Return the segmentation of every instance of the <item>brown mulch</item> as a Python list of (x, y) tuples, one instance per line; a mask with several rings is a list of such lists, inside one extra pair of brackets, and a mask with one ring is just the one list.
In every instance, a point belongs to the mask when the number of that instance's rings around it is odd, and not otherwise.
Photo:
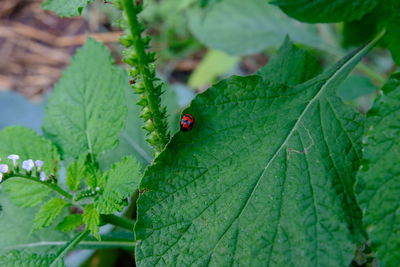
[(1, 0), (0, 9), (0, 90), (12, 90), (17, 91), (30, 98), (39, 97), (55, 83), (59, 78), (63, 69), (68, 65), (71, 56), (77, 47), (81, 46), (86, 40), (89, 35), (106, 43), (112, 43), (117, 42), (120, 32), (98, 32), (99, 28), (97, 24), (102, 22), (103, 18), (96, 20), (94, 24), (83, 18), (74, 18), (62, 19), (50, 12), (46, 11), (40, 9), (41, 0)]

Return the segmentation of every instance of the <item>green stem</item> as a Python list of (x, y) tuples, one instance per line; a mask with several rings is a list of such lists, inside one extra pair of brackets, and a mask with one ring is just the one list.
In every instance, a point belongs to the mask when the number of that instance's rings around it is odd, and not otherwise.
[(50, 267), (54, 267), (59, 266), (60, 262), (62, 262), (67, 253), (73, 249), (83, 240), (89, 235), (90, 231), (88, 230), (86, 230), (76, 235), (76, 236), (57, 252), (57, 256), (50, 266)]
[(135, 221), (128, 219), (124, 217), (120, 217), (115, 215), (101, 215), (101, 218), (104, 222), (109, 223), (122, 228), (128, 230), (132, 232), (134, 228), (135, 224)]
[[(151, 120), (154, 125), (154, 127), (157, 137), (157, 142), (148, 141), (160, 152), (168, 142), (169, 138), (166, 125), (165, 114), (161, 108), (161, 101), (160, 97), (161, 93), (161, 89), (154, 84), (155, 78), (149, 65), (154, 61), (146, 52), (146, 42), (141, 38), (142, 29), (142, 25), (139, 23), (137, 15), (138, 11), (138, 7), (134, 5), (132, 0), (123, 0), (123, 6), (127, 19), (129, 30), (131, 34), (133, 45), (136, 53), (135, 58), (135, 64), (129, 64), (137, 68), (138, 72), (143, 83), (144, 88), (143, 96), (147, 103), (146, 107), (148, 108), (151, 115)], [(148, 130), (151, 135), (152, 130), (148, 129)]]
[(382, 87), (385, 82), (385, 77), (382, 75), (378, 73), (365, 64), (363, 63), (361, 63), (355, 68), (366, 75), (371, 78), (374, 82), (379, 88)]

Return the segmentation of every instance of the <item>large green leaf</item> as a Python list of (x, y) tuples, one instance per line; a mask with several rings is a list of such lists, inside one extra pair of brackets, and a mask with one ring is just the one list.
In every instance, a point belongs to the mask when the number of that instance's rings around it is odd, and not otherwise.
[(44, 266), (61, 267), (65, 265), (61, 262), (58, 262), (57, 265), (51, 265), (55, 259), (55, 255), (29, 253), (21, 251), (12, 251), (4, 255), (0, 255), (0, 266), (5, 267), (14, 267), (18, 266), (31, 267), (40, 267)]
[(84, 8), (89, 4), (95, 0), (70, 0), (66, 1), (62, 0), (45, 0), (41, 6), (44, 10), (48, 10), (52, 11), (56, 13), (61, 17), (68, 17), (77, 16), (81, 15), (83, 8)]
[[(260, 76), (236, 77), (224, 80), (197, 97), (185, 112), (193, 114), (196, 119), (196, 125), (190, 133), (181, 132), (175, 135), (164, 151), (147, 170), (140, 186), (143, 193), (138, 202), (138, 219), (135, 230), (138, 243), (136, 253), (139, 266), (175, 265), (182, 266), (198, 265), (219, 266), (237, 265), (250, 266), (346, 266), (351, 262), (355, 249), (355, 241), (360, 239), (360, 213), (354, 199), (353, 184), (360, 157), (360, 140), (363, 130), (361, 117), (337, 98), (335, 89), (374, 44), (371, 44), (351, 54), (328, 71), (307, 82), (294, 87), (290, 87), (263, 80)], [(276, 72), (286, 71), (277, 67)]]
[(363, 212), (363, 220), (369, 236), (372, 242), (372, 246), (377, 253), (378, 258), (383, 266), (398, 266), (400, 262), (400, 215), (399, 211), (400, 195), (400, 167), (397, 162), (400, 157), (400, 73), (392, 77), (383, 89), (383, 95), (379, 98), (374, 107), (368, 114), (368, 131), (366, 135), (366, 140), (364, 152), (364, 159), (358, 175), (357, 190), (357, 198)]
[(378, 0), (274, 0), (270, 3), (277, 5), (287, 14), (292, 17), (301, 21), (314, 23), (321, 22), (331, 22), (350, 21), (362, 18), (366, 14), (370, 12), (377, 4)]
[(112, 58), (110, 53), (104, 45), (90, 38), (85, 45), (79, 49), (74, 58), (71, 65), (64, 73), (60, 81), (56, 84), (53, 94), (50, 96), (43, 127), (45, 133), (58, 147), (63, 154), (73, 157), (84, 153), (99, 154), (105, 150), (113, 148), (118, 142), (118, 136), (124, 126), (127, 112), (124, 96), (124, 89), (127, 82), (122, 70), (112, 65)]
[(268, 47), (277, 47), (284, 39), (287, 34), (296, 42), (323, 49), (334, 49), (321, 41), (314, 26), (299, 23), (289, 18), (276, 7), (263, 0), (250, 0), (246, 1), (238, 0), (225, 0), (215, 4), (209, 9), (194, 8), (188, 13), (189, 25), (191, 30), (196, 37), (208, 46), (212, 48), (236, 55), (257, 53)]

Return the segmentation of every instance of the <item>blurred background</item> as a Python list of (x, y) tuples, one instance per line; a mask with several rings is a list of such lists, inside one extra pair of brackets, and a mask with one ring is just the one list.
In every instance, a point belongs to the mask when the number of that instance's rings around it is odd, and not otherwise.
[[(144, 11), (141, 15), (148, 29), (147, 33), (153, 37), (152, 45), (157, 54), (157, 67), (159, 75), (167, 84), (168, 105), (173, 107), (169, 113), (177, 130), (178, 122), (175, 116), (198, 93), (202, 92), (214, 83), (231, 75), (246, 75), (253, 74), (273, 56), (287, 35), (297, 44), (313, 53), (324, 67), (332, 64), (347, 52), (371, 38), (365, 25), (350, 24), (303, 24), (289, 18), (276, 7), (263, 0), (211, 0), (207, 1), (191, 0), (145, 0)], [(112, 5), (103, 1), (97, 1), (84, 11), (83, 16), (71, 19), (61, 18), (40, 8), (41, 0), (0, 0), (0, 129), (10, 125), (24, 125), (40, 132), (47, 96), (68, 65), (76, 49), (83, 45), (89, 36), (105, 43), (113, 53), (116, 63), (122, 65), (120, 56), (123, 48), (117, 43), (122, 30), (118, 27), (120, 14)], [(386, 77), (396, 69), (387, 51), (377, 48), (364, 60), (338, 90), (338, 95), (346, 102), (353, 105), (362, 112), (367, 111)], [(68, 266), (134, 266), (134, 261), (131, 253), (123, 250), (103, 250), (98, 252), (89, 251), (73, 252), (68, 259)]]

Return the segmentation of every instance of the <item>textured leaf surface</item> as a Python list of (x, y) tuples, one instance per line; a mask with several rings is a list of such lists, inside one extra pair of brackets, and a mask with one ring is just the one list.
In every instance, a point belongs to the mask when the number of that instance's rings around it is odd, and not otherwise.
[(363, 212), (363, 220), (373, 247), (376, 251), (379, 260), (383, 266), (398, 266), (400, 262), (400, 188), (400, 166), (396, 163), (400, 156), (400, 73), (391, 78), (383, 90), (384, 95), (379, 98), (374, 107), (368, 114), (368, 129), (364, 153), (364, 159), (363, 164), (358, 174), (357, 193), (358, 200)]
[(84, 154), (79, 157), (79, 158), (75, 160), (68, 166), (67, 171), (66, 179), (66, 183), (69, 189), (76, 191), (80, 188), (82, 182), (88, 174), (85, 162), (86, 163), (87, 156), (88, 155)]
[(72, 157), (86, 153), (93, 153), (97, 155), (106, 150), (114, 147), (118, 141), (118, 136), (124, 126), (127, 112), (124, 97), (124, 90), (126, 82), (122, 70), (112, 65), (112, 57), (106, 47), (90, 38), (85, 46), (79, 49), (74, 58), (71, 65), (64, 73), (60, 81), (56, 84), (53, 94), (50, 96), (43, 128), (45, 133), (58, 147), (65, 154)]
[(351, 261), (355, 248), (355, 240), (359, 238), (360, 213), (355, 203), (353, 188), (355, 173), (359, 166), (360, 138), (363, 131), (359, 115), (342, 103), (336, 95), (336, 87), (369, 49), (370, 45), (352, 54), (328, 71), (294, 88), (263, 80), (260, 76), (234, 77), (219, 83), (195, 99), (190, 108), (184, 111), (194, 115), (197, 124), (191, 132), (175, 134), (165, 150), (147, 170), (140, 186), (143, 193), (138, 202), (138, 221), (136, 225), (136, 236), (139, 243), (136, 249), (137, 261), (140, 266), (191, 265), (206, 266), (347, 266)]
[(212, 48), (236, 55), (249, 54), (256, 53), (268, 47), (275, 47), (279, 46), (287, 34), (296, 42), (323, 49), (331, 49), (318, 38), (316, 28), (312, 25), (301, 24), (289, 18), (276, 7), (270, 4), (266, 1), (252, 0), (248, 1), (236, 0), (225, 0), (215, 4), (209, 9), (192, 9), (188, 14), (189, 22), (189, 26), (194, 35), (202, 42)]
[(279, 6), (285, 13), (294, 18), (301, 21), (314, 23), (321, 22), (331, 22), (350, 21), (361, 18), (368, 13), (377, 5), (378, 1), (374, 0), (273, 0), (271, 3)]
[(63, 208), (67, 206), (68, 202), (59, 198), (53, 198), (44, 204), (36, 215), (32, 225), (33, 230), (36, 230), (50, 226), (54, 221), (60, 214)]
[(89, 230), (94, 237), (99, 240), (100, 238), (99, 231), (100, 215), (93, 204), (88, 204), (85, 208), (83, 215), (83, 221), (86, 225), (86, 229)]
[[(12, 251), (8, 253), (0, 256), (0, 266), (7, 267), (13, 267), (20, 266), (29, 267), (33, 267), (50, 266), (54, 260), (55, 256), (53, 255), (33, 254), (25, 252), (17, 251)], [(56, 267), (60, 267), (65, 265), (61, 262), (57, 264), (52, 266)]]
[(62, 0), (45, 0), (41, 6), (44, 10), (48, 10), (52, 11), (56, 13), (61, 17), (68, 17), (77, 16), (81, 15), (83, 8), (84, 8), (89, 4), (95, 0), (66, 0), (68, 1)]
[[(304, 82), (314, 77), (320, 73), (322, 69), (317, 59), (306, 51), (295, 47), (289, 39), (285, 39), (283, 46), (279, 50), (277, 56), (273, 57), (267, 65), (260, 69), (257, 73), (265, 79), (277, 83), (293, 86)], [(283, 71), (276, 71), (278, 70), (285, 70)]]
[(103, 191), (99, 198), (95, 201), (96, 209), (102, 214), (112, 214), (117, 211), (121, 211), (121, 209), (124, 205), (125, 200), (132, 195), (138, 188), (140, 181), (141, 176), (140, 173), (140, 166), (136, 160), (132, 157), (127, 157), (122, 159), (119, 163), (113, 165), (113, 167), (105, 174), (106, 178), (106, 183)]

